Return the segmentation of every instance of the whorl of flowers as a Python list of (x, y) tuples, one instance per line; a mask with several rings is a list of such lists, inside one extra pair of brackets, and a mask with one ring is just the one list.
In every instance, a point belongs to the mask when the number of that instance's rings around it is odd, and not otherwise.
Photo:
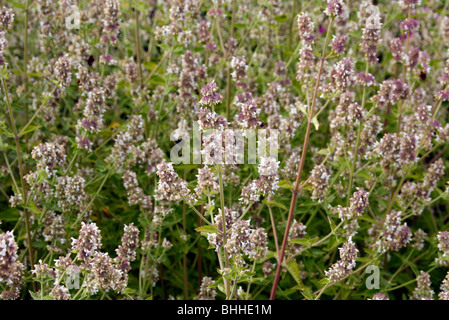
[(187, 186), (187, 182), (180, 178), (179, 178), (178, 174), (174, 171), (172, 163), (163, 162), (158, 165), (156, 174), (158, 175), (159, 179), (158, 183), (157, 192), (160, 195), (165, 199), (171, 201), (177, 201), (183, 199), (192, 204), (195, 200), (193, 195)]
[(86, 181), (83, 177), (78, 174), (72, 177), (68, 176), (61, 176), (57, 178), (57, 183), (55, 191), (55, 195), (58, 200), (58, 205), (64, 212), (69, 211), (72, 207), (76, 207), (80, 212), (84, 211), (87, 204), (87, 200), (89, 197), (84, 190)]
[(423, 271), (420, 271), (420, 275), (417, 278), (417, 287), (414, 289), (413, 294), (411, 298), (413, 300), (433, 300), (433, 296), (434, 292), (431, 288), (431, 283), (429, 274)]
[(353, 193), (353, 195), (350, 201), (350, 206), (348, 207), (337, 206), (336, 208), (332, 208), (331, 211), (337, 214), (344, 223), (343, 227), (345, 231), (343, 235), (349, 238), (355, 235), (359, 229), (358, 218), (361, 217), (365, 209), (368, 204), (369, 193), (362, 188), (357, 188), (357, 191)]
[[(237, 219), (238, 213), (232, 210), (227, 207), (224, 207), (225, 223), (225, 232), (229, 233), (229, 230)], [(223, 246), (223, 235), (218, 233), (209, 233), (207, 238), (211, 246), (218, 252), (219, 248)], [(223, 215), (221, 209), (219, 209), (217, 214), (214, 218), (214, 224), (218, 230), (223, 231)]]
[(386, 250), (397, 251), (408, 244), (412, 238), (412, 234), (410, 229), (407, 225), (407, 223), (401, 224), (401, 212), (394, 210), (386, 216), (381, 233), (381, 237), (378, 249), (381, 252)]
[(66, 222), (62, 213), (57, 215), (52, 210), (45, 221), (45, 225), (42, 234), (45, 241), (50, 242), (54, 242), (62, 244), (66, 242), (66, 238), (65, 224)]
[(2, 8), (0, 8), (0, 30), (7, 30), (11, 29), (13, 24), (15, 15), (12, 9), (11, 9), (4, 7)]
[(228, 125), (228, 124), (225, 118), (217, 113), (210, 110), (211, 109), (204, 108), (200, 108), (198, 115), (198, 122), (200, 130), (215, 129), (221, 130), (225, 129)]
[(134, 261), (136, 257), (136, 252), (139, 242), (139, 232), (138, 228), (132, 223), (124, 226), (124, 233), (121, 239), (121, 243), (116, 250), (117, 256), (115, 260), (118, 264), (121, 270), (126, 273), (131, 269), (130, 262)]
[(144, 139), (144, 121), (142, 115), (134, 115), (130, 117), (130, 118), (125, 131), (118, 133), (114, 141), (114, 145), (111, 151), (111, 155), (105, 160), (108, 162), (119, 168), (123, 167), (127, 167), (135, 160), (133, 159), (129, 160), (128, 158), (135, 150), (135, 146)]
[(313, 35), (315, 26), (314, 27), (314, 23), (311, 19), (307, 13), (302, 12), (301, 14), (298, 14), (297, 19), (297, 23), (299, 34), (300, 37), (307, 43), (313, 43), (315, 40), (315, 36)]
[(449, 300), (449, 272), (448, 272), (440, 287), (441, 291), (438, 295), (439, 299), (442, 300)]
[(262, 157), (259, 164), (258, 169), (260, 179), (259, 190), (263, 195), (272, 195), (278, 188), (279, 176), (278, 178), (279, 161), (271, 157)]
[(82, 222), (80, 231), (78, 239), (72, 238), (72, 251), (76, 252), (78, 257), (81, 261), (88, 262), (91, 257), (98, 253), (101, 246), (102, 237), (99, 229), (95, 223), (86, 224)]
[(70, 60), (66, 54), (65, 54), (59, 58), (56, 62), (54, 66), (54, 72), (56, 79), (60, 84), (62, 87), (66, 87), (70, 85), (72, 77)]
[(128, 205), (138, 205), (142, 207), (147, 209), (152, 207), (152, 201), (150, 196), (145, 195), (142, 189), (139, 185), (137, 179), (136, 173), (130, 170), (126, 170), (123, 176), (124, 186), (127, 192), (128, 200)]
[(64, 146), (62, 145), (50, 142), (40, 144), (33, 148), (31, 155), (33, 159), (37, 161), (37, 169), (45, 171), (48, 177), (51, 177), (55, 168), (60, 167), (65, 164), (66, 158), (66, 152)]
[(413, 242), (412, 246), (416, 249), (418, 250), (422, 250), (424, 248), (425, 240), (428, 234), (421, 229), (418, 229), (413, 235)]
[(244, 204), (248, 204), (252, 202), (256, 202), (259, 201), (260, 197), (259, 190), (257, 182), (257, 180), (254, 180), (242, 188), (241, 197), (239, 200), (243, 202)]
[(376, 102), (378, 106), (383, 107), (388, 105), (388, 104), (392, 105), (401, 100), (406, 99), (409, 95), (410, 91), (409, 86), (398, 79), (392, 80), (385, 80), (381, 85), (377, 95), (371, 97), (372, 101)]
[(241, 255), (247, 256), (251, 259), (255, 259), (262, 258), (265, 256), (267, 249), (267, 236), (263, 228), (252, 229), (249, 224), (249, 220), (238, 219), (232, 226), (229, 232), (229, 237), (225, 246), (225, 248), (231, 257)]
[(331, 83), (334, 89), (343, 92), (347, 90), (354, 82), (354, 68), (352, 60), (348, 58), (343, 58), (341, 61), (337, 62), (335, 66), (331, 72)]
[(247, 73), (248, 65), (247, 65), (245, 57), (241, 56), (233, 56), (231, 60), (231, 69), (232, 67), (233, 71), (231, 74), (232, 78), (236, 83), (237, 86), (244, 86), (244, 83), (241, 81), (246, 78)]
[(219, 104), (222, 102), (223, 96), (219, 93), (217, 92), (218, 88), (214, 80), (213, 81), (205, 85), (201, 90), (202, 97), (200, 101), (199, 102), (200, 105), (205, 106), (211, 106)]
[(14, 21), (14, 14), (12, 10), (4, 7), (0, 9), (0, 68), (4, 67), (8, 64), (7, 63), (4, 57), (4, 50), (8, 47), (8, 43), (5, 37), (6, 30), (11, 29)]
[(438, 242), (439, 242), (438, 245), (439, 250), (442, 251), (445, 256), (449, 254), (449, 232), (447, 231), (442, 231), (444, 232), (439, 232), (437, 236)]
[(448, 260), (449, 252), (449, 231), (440, 231), (437, 236), (438, 244), (438, 248), (441, 252), (437, 258), (436, 257), (436, 261), (439, 265), (444, 266), (449, 266), (449, 258)]
[(126, 75), (130, 83), (134, 83), (138, 81), (139, 77), (138, 72), (138, 68), (136, 64), (131, 57), (124, 60), (124, 67)]
[(304, 82), (309, 79), (309, 74), (307, 73), (308, 69), (312, 66), (315, 60), (313, 50), (311, 45), (306, 43), (300, 50), (299, 53), (299, 61), (297, 64), (297, 71), (296, 80), (299, 82)]
[(387, 171), (391, 168), (400, 168), (400, 167), (413, 162), (416, 161), (416, 150), (418, 147), (419, 141), (415, 135), (411, 134), (406, 134), (402, 135), (386, 133), (382, 138), (373, 150), (373, 152), (378, 154), (382, 157), (381, 164)]
[(312, 199), (317, 200), (322, 200), (325, 198), (327, 191), (328, 187), (328, 183), (330, 176), (329, 172), (325, 167), (324, 165), (316, 165), (313, 169), (311, 173), (310, 179), (310, 183), (311, 183), (313, 188), (312, 195)]
[(55, 300), (69, 300), (70, 298), (70, 294), (68, 288), (64, 286), (57, 284), (55, 284), (49, 294), (49, 296)]
[(419, 28), (419, 24), (418, 20), (412, 18), (410, 19), (405, 19), (405, 20), (401, 22), (400, 27), (401, 30), (406, 31), (404, 32), (408, 35), (406, 36), (411, 36), (413, 32)]
[(195, 191), (198, 197), (199, 197), (203, 194), (215, 194), (219, 192), (219, 185), (217, 182), (217, 178), (215, 177), (209, 166), (204, 166), (203, 168), (199, 168), (198, 171), (198, 176), (197, 174), (198, 181), (197, 188), (196, 186)]
[(103, 17), (102, 21), (103, 33), (103, 38), (110, 40), (110, 42), (114, 44), (117, 43), (118, 38), (118, 34), (120, 30), (120, 2), (116, 0), (105, 0), (103, 7)]
[(403, 46), (402, 41), (400, 38), (393, 38), (390, 42), (390, 46), (393, 57), (394, 60), (399, 62), (405, 59), (405, 55)]
[(324, 12), (327, 16), (334, 17), (341, 16), (344, 10), (344, 5), (343, 0), (327, 0), (327, 6)]
[(331, 283), (336, 282), (342, 280), (350, 274), (354, 268), (356, 264), (357, 254), (358, 250), (357, 250), (353, 241), (350, 238), (347, 242), (346, 241), (340, 249), (339, 247), (340, 256), (340, 260), (333, 264), (331, 268), (325, 272), (326, 277)]
[(368, 299), (371, 300), (389, 300), (389, 298), (385, 296), (385, 294), (379, 292), (379, 293), (374, 294), (372, 298), (373, 299)]
[(236, 119), (243, 129), (255, 129), (259, 128), (262, 122), (259, 118), (260, 111), (255, 100), (251, 99), (243, 103), (237, 103), (240, 107), (241, 112), (237, 115)]
[(410, 9), (415, 9), (417, 5), (418, 6), (421, 5), (422, 1), (423, 0), (399, 0), (398, 3), (402, 8), (407, 10)]
[(127, 278), (123, 276), (123, 271), (116, 267), (111, 257), (107, 253), (95, 252), (94, 256), (89, 260), (90, 269), (83, 286), (85, 286), (88, 293), (92, 295), (97, 293), (99, 290), (103, 290), (107, 292), (112, 289), (118, 293), (121, 293), (125, 290), (127, 282)]
[(53, 268), (50, 268), (48, 264), (44, 263), (40, 258), (39, 263), (34, 265), (34, 269), (30, 272), (34, 275), (35, 278), (40, 279), (51, 278), (55, 278), (56, 276), (56, 274)]
[(223, 141), (223, 134), (227, 131), (221, 132), (215, 130), (209, 134), (203, 135), (203, 148), (201, 152), (204, 164), (209, 165), (223, 164), (223, 160), (227, 157), (232, 156), (232, 154), (225, 154), (225, 151)]
[(379, 10), (371, 9), (371, 14), (366, 20), (365, 26), (362, 30), (363, 33), (362, 38), (363, 41), (361, 45), (361, 49), (365, 54), (365, 56), (368, 62), (376, 62), (379, 60), (376, 56), (377, 46), (380, 42), (380, 30), (382, 25), (380, 19)]
[(198, 298), (200, 300), (215, 300), (216, 295), (216, 291), (215, 288), (210, 288), (208, 287), (214, 283), (214, 281), (209, 277), (206, 276), (202, 278), (199, 295)]
[(84, 118), (79, 122), (78, 126), (92, 133), (96, 133), (100, 131), (104, 126), (103, 113), (106, 111), (105, 104), (104, 90), (101, 88), (94, 88), (92, 91), (88, 92), (86, 103), (83, 114)]
[(8, 286), (19, 286), (18, 280), (21, 280), (21, 276), (23, 267), (22, 263), (18, 259), (17, 253), (18, 247), (16, 243), (12, 232), (8, 231), (0, 234), (0, 283), (4, 283)]
[(341, 35), (335, 36), (334, 34), (332, 41), (330, 45), (333, 52), (338, 55), (344, 53), (346, 44), (348, 39), (346, 35)]

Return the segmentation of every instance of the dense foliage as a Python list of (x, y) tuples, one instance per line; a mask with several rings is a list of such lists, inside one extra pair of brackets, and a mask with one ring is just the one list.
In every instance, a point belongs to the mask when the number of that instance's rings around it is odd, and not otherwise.
[[(0, 293), (2, 299), (412, 299), (449, 299), (448, 155), (449, 57), (449, 1), (431, 0), (221, 0), (0, 0), (0, 193)], [(232, 147), (235, 132), (242, 132), (244, 155), (241, 159)]]

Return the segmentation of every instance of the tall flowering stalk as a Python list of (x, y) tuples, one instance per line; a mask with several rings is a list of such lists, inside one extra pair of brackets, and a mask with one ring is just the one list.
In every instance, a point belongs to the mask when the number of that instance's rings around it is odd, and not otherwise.
[(315, 86), (312, 99), (307, 111), (307, 126), (302, 149), (301, 150), (301, 158), (291, 199), (290, 203), (290, 207), (287, 220), (287, 224), (284, 232), (284, 236), (281, 248), (277, 258), (278, 262), (270, 296), (270, 300), (274, 300), (276, 296), (276, 292), (285, 255), (286, 248), (288, 243), (288, 238), (294, 215), (294, 209), (296, 205), (297, 198), (300, 188), (301, 178), (305, 162), (310, 135), (313, 123), (315, 108), (316, 105), (323, 67), (326, 60), (326, 52), (330, 35), (332, 24), (336, 15), (343, 9), (339, 6), (343, 5), (337, 1), (329, 0), (329, 3), (325, 13), (329, 16), (328, 28), (327, 29), (326, 36), (320, 59), (320, 66), (315, 82)]

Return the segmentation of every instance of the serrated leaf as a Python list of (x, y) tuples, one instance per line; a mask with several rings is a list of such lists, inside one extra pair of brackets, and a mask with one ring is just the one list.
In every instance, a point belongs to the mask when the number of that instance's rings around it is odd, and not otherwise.
[(288, 270), (294, 279), (301, 288), (303, 288), (303, 284), (300, 275), (300, 271), (297, 263), (293, 259), (286, 264), (287, 271)]
[(314, 300), (315, 298), (315, 297), (312, 292), (308, 291), (304, 291), (306, 290), (302, 291), (301, 290), (302, 295), (308, 300)]
[(41, 297), (35, 293), (29, 290), (29, 292), (33, 300), (41, 300)]
[(24, 206), (27, 209), (36, 214), (41, 214), (41, 211), (37, 208), (36, 204), (32, 201), (30, 201), (28, 205)]

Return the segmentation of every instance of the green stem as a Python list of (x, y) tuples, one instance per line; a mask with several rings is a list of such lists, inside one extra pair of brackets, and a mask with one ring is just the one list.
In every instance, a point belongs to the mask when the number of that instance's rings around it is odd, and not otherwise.
[[(24, 178), (24, 171), (21, 154), (20, 148), (19, 137), (16, 126), (13, 112), (5, 80), (6, 79), (2, 78), (2, 84), (5, 94), (8, 110), (10, 120), (14, 136), (17, 157), (18, 161), (20, 177), (21, 184), (22, 190), (22, 195), (24, 203), (27, 203), (27, 189), (26, 184)], [(34, 266), (34, 259), (30, 228), (31, 228), (30, 219), (28, 210), (24, 208), (25, 219), (26, 229), (27, 238), (28, 242), (30, 265)], [(37, 292), (37, 285), (34, 281), (34, 287)]]
[[(222, 174), (222, 165), (219, 172), (220, 197), (221, 208), (222, 214), (222, 224), (223, 228), (222, 232), (223, 238), (223, 250), (225, 262), (225, 268), (229, 268), (229, 259), (226, 248), (227, 240), (226, 221), (224, 205), (224, 192)], [(227, 300), (230, 296), (230, 286), (229, 281), (225, 279), (225, 284), (226, 294)]]

